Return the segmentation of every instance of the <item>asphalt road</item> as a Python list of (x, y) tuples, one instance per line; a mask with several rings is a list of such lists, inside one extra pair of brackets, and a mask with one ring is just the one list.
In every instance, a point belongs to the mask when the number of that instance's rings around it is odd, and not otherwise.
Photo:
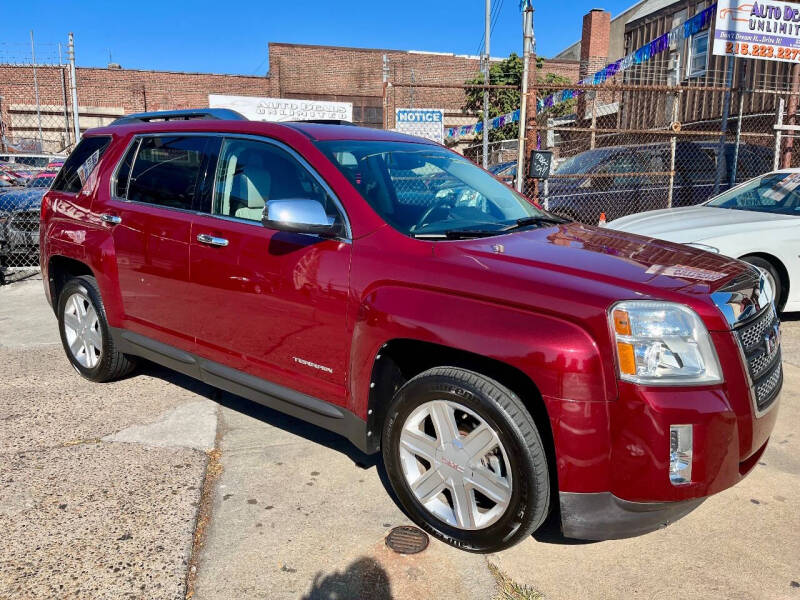
[(489, 562), (516, 582), (541, 592), (546, 598), (800, 598), (800, 432), (800, 322), (788, 316), (783, 325), (786, 380), (776, 431), (759, 467), (739, 485), (708, 500), (697, 511), (667, 529), (634, 539), (590, 544), (571, 543), (545, 531), (504, 553), (482, 556), (461, 552), (432, 540), (427, 551), (411, 557), (393, 554), (383, 542), (390, 527), (410, 523), (387, 494), (377, 458), (365, 456), (339, 437), (150, 364), (125, 381), (100, 385), (83, 381), (69, 366), (58, 342), (55, 320), (44, 300), (40, 280), (0, 287), (0, 599), (43, 598), (199, 598), (203, 599), (286, 598), (342, 599), (493, 598), (498, 592)]

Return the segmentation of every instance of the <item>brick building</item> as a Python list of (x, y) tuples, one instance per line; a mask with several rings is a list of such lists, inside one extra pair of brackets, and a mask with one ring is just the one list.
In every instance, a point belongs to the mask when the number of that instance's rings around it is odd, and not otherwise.
[[(394, 108), (437, 108), (445, 110), (445, 127), (476, 122), (476, 117), (464, 112), (465, 94), (461, 85), (480, 71), (479, 57), (427, 52), (269, 43), (269, 70), (266, 76), (228, 75), (123, 69), (77, 67), (76, 74), (79, 104), (79, 123), (81, 130), (104, 124), (122, 114), (144, 111), (189, 108), (208, 106), (208, 94), (217, 94), (343, 101), (352, 103), (354, 123), (375, 127), (394, 127)], [(38, 141), (40, 115), (43, 146), (46, 151), (56, 151), (71, 145), (71, 111), (69, 97), (70, 80), (67, 69), (59, 66), (38, 66), (36, 71), (39, 93), (39, 112), (36, 107), (33, 68), (29, 65), (0, 65), (0, 122), (6, 141)], [(577, 80), (579, 61), (560, 59), (545, 62), (544, 70)], [(389, 83), (384, 94), (384, 69)]]
[[(608, 12), (594, 9), (584, 17), (582, 39), (556, 54), (555, 60), (579, 59), (581, 77), (593, 73), (663, 35), (708, 7), (707, 0), (642, 0), (612, 18)], [(730, 57), (713, 55), (714, 23), (713, 18), (709, 25), (686, 39), (671, 43), (668, 50), (624, 72), (623, 83), (646, 86), (724, 87)], [(738, 99), (737, 90), (750, 90), (744, 96), (743, 112), (745, 119), (745, 128), (758, 117), (773, 114), (778, 96), (770, 93), (789, 90), (793, 85), (799, 87), (790, 63), (737, 58), (734, 65), (733, 81), (734, 101)], [(614, 119), (615, 124), (627, 128), (648, 128), (660, 126), (673, 120), (673, 95), (655, 91), (631, 90), (613, 98), (618, 102), (606, 114), (619, 113), (619, 119)], [(719, 128), (724, 94), (718, 91), (685, 91), (682, 97), (676, 117), (684, 126), (702, 128)], [(580, 118), (588, 118), (579, 109)], [(759, 89), (762, 93), (749, 93)]]

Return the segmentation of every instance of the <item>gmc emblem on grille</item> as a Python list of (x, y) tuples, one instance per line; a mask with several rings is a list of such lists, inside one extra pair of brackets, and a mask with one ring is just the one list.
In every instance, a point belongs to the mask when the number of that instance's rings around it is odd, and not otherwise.
[(779, 325), (775, 324), (772, 328), (765, 333), (764, 340), (765, 345), (767, 354), (771, 354), (776, 348), (780, 340)]

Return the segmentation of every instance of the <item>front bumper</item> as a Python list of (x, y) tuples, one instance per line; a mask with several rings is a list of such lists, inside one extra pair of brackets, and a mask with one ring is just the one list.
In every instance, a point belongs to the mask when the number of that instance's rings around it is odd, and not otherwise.
[(704, 501), (705, 497), (673, 502), (632, 502), (621, 499), (608, 492), (586, 493), (559, 492), (562, 532), (565, 537), (589, 540), (603, 540), (627, 538), (647, 533), (664, 527), (681, 518), (696, 508)]

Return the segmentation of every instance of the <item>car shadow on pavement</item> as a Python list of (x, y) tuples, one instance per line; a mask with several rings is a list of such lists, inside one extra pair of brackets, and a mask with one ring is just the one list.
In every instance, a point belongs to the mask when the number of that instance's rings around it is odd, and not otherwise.
[(392, 600), (391, 586), (388, 575), (381, 565), (376, 561), (367, 557), (362, 557), (352, 563), (342, 572), (337, 571), (324, 576), (322, 572), (317, 573), (307, 594), (303, 596), (303, 600), (343, 600), (368, 598), (372, 600)]
[(550, 513), (545, 521), (532, 535), (533, 539), (540, 543), (560, 545), (582, 545), (598, 543), (597, 541), (568, 538), (564, 536), (561, 530), (560, 519), (560, 512), (557, 506)]
[(148, 361), (143, 360), (140, 366), (132, 376), (145, 375), (158, 378), (170, 384), (176, 385), (209, 399), (220, 405), (278, 428), (344, 454), (357, 466), (363, 469), (368, 469), (382, 463), (380, 454), (368, 455), (362, 452), (344, 437), (312, 424), (290, 416), (239, 396), (229, 393), (198, 380)]

